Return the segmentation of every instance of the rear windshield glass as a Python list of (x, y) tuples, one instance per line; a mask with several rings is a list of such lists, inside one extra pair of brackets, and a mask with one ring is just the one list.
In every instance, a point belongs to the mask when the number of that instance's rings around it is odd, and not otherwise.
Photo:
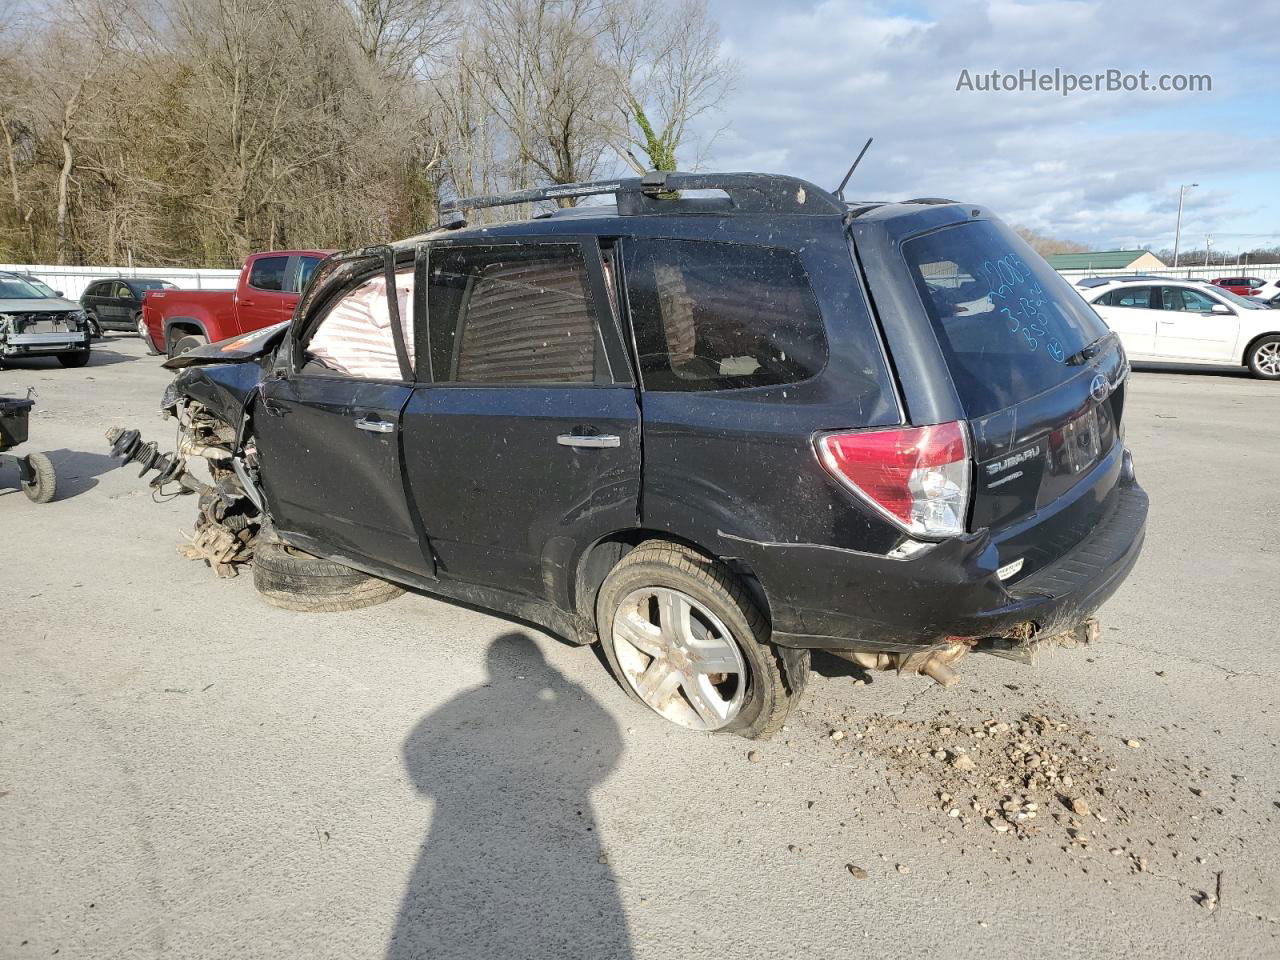
[(990, 221), (972, 221), (904, 242), (903, 252), (947, 360), (968, 417), (978, 417), (1011, 406), (1066, 381), (1079, 370), (1067, 362), (1082, 349), (1108, 333), (1107, 327), (1054, 270), (1005, 227)]

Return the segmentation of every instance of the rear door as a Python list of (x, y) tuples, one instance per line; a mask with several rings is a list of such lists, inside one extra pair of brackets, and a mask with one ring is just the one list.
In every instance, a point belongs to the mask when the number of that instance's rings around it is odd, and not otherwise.
[(604, 276), (600, 250), (594, 237), (558, 237), (512, 243), (473, 240), (437, 241), (420, 251), (420, 276), (425, 276), (429, 347), (420, 340), (419, 377), (431, 381), (416, 388), (403, 416), (407, 483), (444, 576), (550, 599), (576, 552), (601, 535), (638, 524), (640, 478), (640, 420), (636, 394)]
[[(1219, 361), (1238, 360), (1235, 349), (1241, 323), (1234, 309), (1208, 293), (1181, 286), (1165, 285), (1160, 288), (1162, 309), (1157, 325), (1156, 342), (1156, 353), (1163, 357), (1192, 361)], [(1215, 307), (1227, 309), (1224, 313), (1213, 313)]]
[(1157, 287), (1152, 286), (1124, 287), (1109, 291), (1093, 302), (1094, 308), (1104, 319), (1109, 327), (1117, 333), (1130, 357), (1137, 358), (1154, 356), (1156, 352), (1156, 332), (1160, 314)]
[[(319, 320), (303, 322), (290, 346), (291, 362), (265, 382), (254, 423), (266, 496), (273, 519), (285, 539), (329, 557), (349, 557), (380, 567), (432, 577), (435, 568), (407, 501), (400, 452), (402, 412), (413, 390), (411, 332), (402, 342), (406, 361), (401, 364), (395, 339), (404, 333), (395, 326), (388, 306), (385, 274), (377, 269), (359, 273), (346, 289), (319, 305)], [(396, 291), (402, 319), (411, 327), (412, 267), (396, 273)]]
[[(247, 268), (247, 275), (241, 281), (236, 300), (236, 319), (239, 332), (247, 332), (269, 326), (288, 318), (284, 304), (287, 297), (287, 281), (290, 257), (286, 255), (269, 255), (253, 258)], [(296, 305), (296, 296), (292, 299)]]

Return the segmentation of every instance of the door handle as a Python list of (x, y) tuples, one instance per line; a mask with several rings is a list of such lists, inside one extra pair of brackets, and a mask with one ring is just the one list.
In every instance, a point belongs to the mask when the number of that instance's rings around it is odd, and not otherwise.
[(355, 426), (359, 429), (375, 433), (392, 433), (395, 429), (395, 422), (363, 418), (355, 421)]
[(595, 434), (586, 435), (574, 434), (562, 434), (557, 437), (557, 443), (564, 446), (582, 448), (615, 448), (620, 446), (621, 441), (619, 435)]

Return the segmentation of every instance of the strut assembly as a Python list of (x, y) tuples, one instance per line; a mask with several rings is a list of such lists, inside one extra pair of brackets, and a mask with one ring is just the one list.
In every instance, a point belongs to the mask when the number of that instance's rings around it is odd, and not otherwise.
[[(262, 521), (256, 498), (246, 490), (245, 464), (237, 459), (230, 448), (216, 441), (223, 426), (198, 409), (193, 415), (180, 417), (184, 430), (178, 453), (162, 453), (155, 442), (143, 440), (139, 430), (114, 428), (106, 432), (112, 455), (122, 461), (122, 465), (139, 464), (141, 478), (154, 471), (148, 485), (158, 493), (171, 484), (198, 496), (198, 515), (192, 536), (177, 548), (187, 558), (202, 560), (220, 577), (236, 577), (239, 565), (252, 560), (254, 546)], [(189, 468), (190, 457), (205, 459), (213, 482), (206, 483), (192, 474)]]

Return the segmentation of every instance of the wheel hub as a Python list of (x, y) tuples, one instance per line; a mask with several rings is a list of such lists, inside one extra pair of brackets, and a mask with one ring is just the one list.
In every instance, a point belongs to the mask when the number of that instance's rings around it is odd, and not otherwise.
[(649, 707), (667, 719), (688, 728), (709, 731), (724, 727), (735, 719), (743, 706), (749, 673), (741, 651), (725, 624), (703, 604), (681, 591), (663, 587), (645, 587), (625, 596), (615, 613), (611, 642), (625, 681)]

